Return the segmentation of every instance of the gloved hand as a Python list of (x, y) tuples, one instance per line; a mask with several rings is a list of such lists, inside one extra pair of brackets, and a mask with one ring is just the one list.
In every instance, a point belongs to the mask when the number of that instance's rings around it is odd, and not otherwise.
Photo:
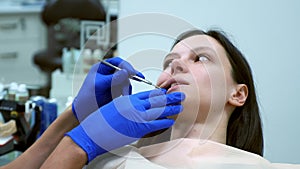
[(86, 78), (72, 104), (72, 110), (74, 114), (78, 120), (80, 122), (85, 119), (88, 115), (96, 110), (103, 105), (109, 103), (112, 99), (121, 95), (126, 95), (131, 94), (131, 85), (129, 80), (129, 76), (136, 75), (142, 78), (145, 77), (139, 72), (138, 72), (127, 62), (118, 57), (114, 57), (106, 60), (108, 62), (112, 64), (121, 68), (122, 70), (118, 71), (100, 62), (92, 66)]
[(158, 130), (171, 127), (174, 123), (173, 119), (165, 118), (179, 113), (183, 110), (183, 106), (179, 103), (184, 100), (185, 96), (182, 92), (177, 92), (166, 94), (166, 89), (156, 89), (150, 91), (139, 93), (132, 95), (118, 97), (111, 102), (103, 106), (99, 109), (91, 114), (75, 128), (66, 134), (68, 136), (87, 153), (88, 161), (92, 160), (97, 156), (102, 154), (108, 151), (113, 150), (133, 142), (147, 134)]

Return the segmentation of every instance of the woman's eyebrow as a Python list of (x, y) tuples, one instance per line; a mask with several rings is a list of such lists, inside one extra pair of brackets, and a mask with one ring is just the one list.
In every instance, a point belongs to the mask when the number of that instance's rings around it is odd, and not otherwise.
[(177, 53), (169, 53), (165, 56), (164, 60), (165, 60), (171, 57), (172, 58), (180, 58), (180, 55)]
[(216, 54), (215, 50), (212, 49), (212, 48), (204, 46), (199, 46), (201, 47), (197, 47), (193, 49), (191, 49), (191, 53), (192, 52), (196, 54), (200, 53), (202, 51), (208, 51), (214, 53), (212, 54)]
[[(216, 53), (212, 48), (205, 46), (198, 46), (200, 47), (196, 47), (190, 50), (190, 52), (195, 53), (193, 54), (198, 54), (202, 52), (200, 51), (208, 51), (214, 53), (212, 54), (216, 54)], [(164, 60), (168, 59), (169, 58), (175, 59), (178, 58), (182, 57), (180, 55), (180, 54), (174, 52), (170, 52), (172, 53), (168, 53), (165, 57)]]

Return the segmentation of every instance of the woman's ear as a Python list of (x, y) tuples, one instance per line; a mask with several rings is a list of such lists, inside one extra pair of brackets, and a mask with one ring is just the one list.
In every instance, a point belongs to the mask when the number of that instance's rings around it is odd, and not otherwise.
[(239, 106), (243, 106), (246, 101), (248, 94), (248, 87), (244, 84), (238, 84), (234, 90), (233, 90), (229, 99), (229, 102), (231, 105), (239, 107)]

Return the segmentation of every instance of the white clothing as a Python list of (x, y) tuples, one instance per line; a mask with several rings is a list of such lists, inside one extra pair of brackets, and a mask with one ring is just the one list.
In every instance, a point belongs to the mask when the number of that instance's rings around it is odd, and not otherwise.
[(90, 169), (94, 168), (113, 169), (165, 169), (169, 168), (176, 169), (197, 169), (201, 168), (210, 169), (287, 169), (285, 168), (300, 169), (300, 165), (278, 164), (270, 163), (269, 161), (258, 155), (229, 146), (219, 143), (207, 140), (203, 141), (203, 140), (184, 138), (148, 146), (137, 149), (137, 148), (130, 146), (123, 147), (111, 153), (107, 153), (98, 157), (85, 168)]

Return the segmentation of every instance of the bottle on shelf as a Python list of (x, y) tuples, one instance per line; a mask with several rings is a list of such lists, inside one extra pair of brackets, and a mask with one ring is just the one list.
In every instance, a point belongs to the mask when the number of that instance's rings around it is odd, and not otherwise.
[(71, 72), (71, 57), (70, 53), (67, 48), (63, 48), (62, 53), (62, 57), (63, 67), (62, 65), (63, 69), (63, 72), (66, 74), (67, 78), (70, 76)]
[(97, 63), (98, 61), (103, 59), (103, 51), (100, 49), (95, 49), (93, 52), (93, 64)]
[(83, 66), (82, 64), (83, 69), (83, 73), (85, 74), (88, 73), (89, 70), (93, 62), (92, 51), (91, 49), (87, 48), (88, 49), (84, 49), (82, 54)]
[(16, 94), (16, 98), (19, 103), (21, 104), (25, 104), (26, 102), (29, 98), (29, 92), (27, 88), (26, 84), (20, 84), (18, 88), (18, 90)]
[(7, 96), (7, 99), (12, 101), (16, 101), (16, 94), (18, 91), (18, 84), (15, 82), (11, 82), (13, 83), (10, 83)]

